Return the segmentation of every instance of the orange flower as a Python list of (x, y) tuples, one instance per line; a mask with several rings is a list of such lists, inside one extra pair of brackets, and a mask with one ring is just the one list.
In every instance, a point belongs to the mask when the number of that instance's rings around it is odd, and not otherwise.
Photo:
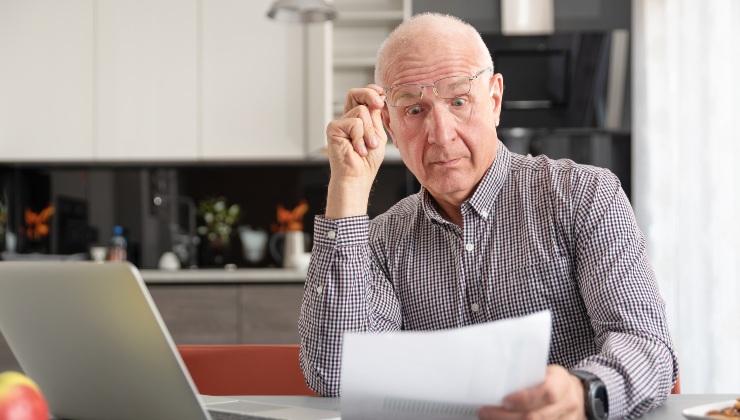
[(39, 213), (35, 213), (28, 208), (25, 209), (25, 223), (26, 227), (25, 232), (27, 238), (37, 240), (49, 235), (50, 229), (48, 221), (54, 213), (54, 206), (50, 204)]
[(302, 200), (294, 209), (289, 210), (280, 204), (277, 205), (277, 224), (272, 224), (272, 232), (301, 231), (303, 230), (303, 225), (302, 220), (309, 208), (306, 200)]

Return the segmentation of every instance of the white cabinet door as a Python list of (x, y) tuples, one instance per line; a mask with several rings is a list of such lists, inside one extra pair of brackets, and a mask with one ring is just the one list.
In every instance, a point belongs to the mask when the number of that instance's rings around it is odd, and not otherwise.
[(0, 161), (88, 161), (92, 158), (93, 142), (93, 0), (35, 0), (1, 0), (0, 5)]
[[(313, 27), (308, 30), (308, 60), (309, 94), (307, 103), (309, 107), (308, 144), (310, 158), (324, 158), (322, 151), (326, 144), (325, 137), (325, 128), (329, 121), (338, 118), (342, 115), (347, 92), (352, 88), (363, 87), (374, 82), (374, 73), (377, 50), (388, 35), (397, 25), (411, 16), (411, 0), (334, 0), (334, 4), (338, 11), (338, 18), (324, 27)], [(401, 160), (398, 151), (390, 141), (386, 148), (386, 161)]]
[(304, 82), (303, 50), (304, 44), (302, 25), (288, 24), (271, 20), (265, 16), (272, 0), (203, 0), (202, 101), (202, 150), (201, 159), (210, 161), (227, 160), (246, 160), (302, 159), (305, 155), (304, 135), (305, 131)]
[(196, 160), (198, 150), (198, 76), (198, 0), (126, 0), (126, 1), (97, 1), (97, 122), (96, 127), (97, 143), (96, 160)]
[(326, 126), (334, 117), (334, 109), (332, 101), (334, 91), (333, 62), (333, 26), (331, 22), (320, 23), (307, 26), (307, 43), (306, 47), (307, 59), (307, 90), (306, 104), (307, 112), (307, 128), (306, 137), (308, 157), (312, 159), (324, 159), (326, 146)]

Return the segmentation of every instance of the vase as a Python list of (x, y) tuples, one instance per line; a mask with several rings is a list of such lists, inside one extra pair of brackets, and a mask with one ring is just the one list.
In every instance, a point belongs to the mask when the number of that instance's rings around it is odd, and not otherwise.
[(203, 248), (200, 265), (203, 267), (223, 267), (226, 262), (226, 257), (229, 252), (229, 246), (222, 242), (215, 243), (210, 241), (205, 241)]
[(302, 265), (306, 247), (306, 242), (307, 238), (302, 231), (286, 231), (288, 232), (277, 233), (272, 236), (270, 240), (270, 253), (279, 265), (285, 268), (296, 268)]

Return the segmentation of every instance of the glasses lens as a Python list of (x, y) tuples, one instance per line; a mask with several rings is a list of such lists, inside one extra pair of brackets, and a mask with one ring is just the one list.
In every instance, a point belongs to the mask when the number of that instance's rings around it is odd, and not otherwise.
[[(454, 76), (441, 79), (434, 83), (434, 87), (437, 95), (441, 98), (446, 99), (450, 99), (466, 95), (471, 91), (471, 79), (465, 76)], [(400, 107), (410, 106), (416, 104), (422, 96), (422, 86), (415, 84), (409, 84), (405, 85), (399, 85), (392, 88), (387, 95), (387, 100), (391, 106)], [(424, 86), (428, 88), (432, 86)]]
[(468, 77), (460, 76), (450, 77), (439, 80), (434, 84), (438, 92), (438, 96), (444, 99), (450, 99), (465, 95), (469, 93), (471, 88), (471, 83)]
[(418, 102), (421, 96), (421, 89), (420, 85), (411, 84), (407, 85), (399, 85), (393, 88), (389, 93), (389, 97), (392, 106), (403, 107), (412, 105)]

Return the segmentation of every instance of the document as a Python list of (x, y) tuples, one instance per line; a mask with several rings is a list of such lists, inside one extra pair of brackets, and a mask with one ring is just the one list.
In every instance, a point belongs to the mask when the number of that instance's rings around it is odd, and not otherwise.
[(513, 392), (534, 386), (544, 381), (548, 360), (551, 331), (551, 315), (549, 311), (543, 311), (531, 315), (453, 329), (433, 331), (406, 331), (383, 333), (345, 333), (343, 339), (341, 378), (341, 413), (343, 419), (435, 419), (444, 420), (477, 418), (477, 410), (484, 405), (500, 405), (504, 397)]

